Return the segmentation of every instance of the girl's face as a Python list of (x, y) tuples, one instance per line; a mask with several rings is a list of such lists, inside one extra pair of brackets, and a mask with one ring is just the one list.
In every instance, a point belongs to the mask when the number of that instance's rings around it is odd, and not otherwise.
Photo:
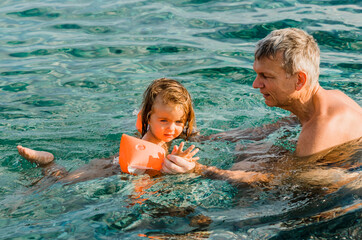
[(162, 103), (161, 97), (157, 96), (154, 103), (149, 122), (149, 128), (148, 132), (144, 135), (143, 139), (154, 143), (160, 145), (171, 141), (177, 137), (182, 133), (185, 124), (185, 120), (183, 108), (181, 105), (176, 105), (172, 104), (170, 105)]

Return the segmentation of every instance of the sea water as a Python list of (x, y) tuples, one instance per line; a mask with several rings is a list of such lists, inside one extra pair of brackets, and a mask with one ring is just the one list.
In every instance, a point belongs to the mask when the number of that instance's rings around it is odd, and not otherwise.
[[(117, 154), (121, 133), (135, 135), (135, 121), (144, 90), (153, 79), (164, 77), (177, 79), (185, 85), (193, 97), (198, 129), (203, 136), (236, 128), (245, 129), (260, 126), (288, 116), (288, 112), (266, 106), (260, 93), (251, 87), (255, 76), (252, 68), (255, 43), (274, 29), (290, 27), (301, 28), (314, 36), (321, 48), (321, 70), (320, 83), (325, 89), (340, 89), (361, 105), (362, 101), (361, 89), (362, 7), (359, 1), (339, 1), (289, 0), (278, 1), (160, 0), (152, 1), (138, 0), (80, 1), (62, 0), (2, 0), (0, 4), (0, 194), (0, 239), (145, 239), (149, 237), (160, 239), (355, 239), (361, 237), (361, 207), (348, 209), (361, 203), (361, 178), (359, 169), (353, 171), (360, 177), (351, 183), (353, 187), (343, 185), (331, 193), (320, 194), (312, 187), (285, 181), (269, 189), (262, 186), (244, 187), (220, 180), (204, 178), (193, 174), (173, 175), (152, 179), (142, 176), (119, 175), (70, 185), (58, 183), (52, 185), (42, 184), (31, 185), (42, 177), (41, 169), (21, 158), (15, 149), (18, 144), (40, 150), (50, 151), (56, 156), (56, 162), (70, 171), (82, 166), (95, 158), (104, 158)], [(230, 169), (236, 161), (237, 149), (254, 142), (245, 140), (240, 142), (212, 141), (197, 143), (201, 163), (224, 169)], [(291, 127), (279, 130), (261, 142), (265, 144), (271, 143), (292, 153), (301, 127)], [(330, 218), (316, 216), (338, 208), (347, 210)], [(193, 224), (193, 219), (202, 216), (210, 220), (207, 224)]]

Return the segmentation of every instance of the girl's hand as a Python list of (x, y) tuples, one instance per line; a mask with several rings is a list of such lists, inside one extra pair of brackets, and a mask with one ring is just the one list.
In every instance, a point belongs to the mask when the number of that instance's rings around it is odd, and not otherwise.
[(189, 147), (189, 148), (184, 151), (183, 150), (184, 142), (182, 142), (179, 146), (175, 146), (172, 151), (171, 154), (166, 157), (162, 167), (161, 172), (170, 174), (185, 173), (190, 171), (194, 169), (196, 164), (195, 162), (200, 158), (198, 157), (194, 157), (194, 156), (199, 150), (198, 148), (194, 149), (196, 147), (193, 145)]
[(186, 143), (182, 142), (181, 142), (179, 146), (175, 145), (171, 153), (171, 155), (175, 155), (184, 158), (189, 161), (195, 161), (199, 160), (199, 157), (194, 157), (192, 156), (196, 155), (199, 150), (198, 148), (194, 149), (195, 147), (195, 145), (192, 145), (184, 151), (183, 150), (184, 144)]

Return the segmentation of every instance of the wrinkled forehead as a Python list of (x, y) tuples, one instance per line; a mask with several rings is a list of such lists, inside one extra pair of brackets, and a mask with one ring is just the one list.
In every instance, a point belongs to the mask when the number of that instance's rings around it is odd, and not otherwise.
[(259, 58), (254, 60), (253, 68), (255, 72), (272, 73), (276, 73), (281, 71), (281, 70), (285, 71), (284, 64), (284, 59), (282, 51), (275, 56), (267, 56)]

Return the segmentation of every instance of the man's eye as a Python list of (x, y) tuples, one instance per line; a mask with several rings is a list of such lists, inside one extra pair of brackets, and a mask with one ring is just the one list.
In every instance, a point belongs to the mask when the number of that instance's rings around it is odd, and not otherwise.
[(266, 79), (271, 78), (270, 76), (266, 76), (265, 74), (260, 74), (262, 78)]

